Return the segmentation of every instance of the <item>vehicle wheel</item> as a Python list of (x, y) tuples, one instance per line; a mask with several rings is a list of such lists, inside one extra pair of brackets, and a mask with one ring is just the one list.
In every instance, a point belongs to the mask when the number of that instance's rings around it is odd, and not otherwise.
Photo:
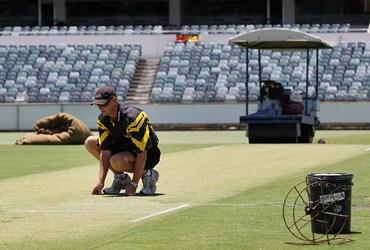
[(270, 143), (270, 142), (269, 140), (265, 138), (249, 137), (249, 144), (265, 143)]
[(303, 125), (302, 123), (301, 128), (301, 136), (298, 141), (300, 143), (312, 143), (314, 135), (314, 130), (312, 125)]
[(254, 137), (249, 137), (248, 140), (249, 140), (249, 144), (253, 144), (258, 143), (258, 139)]

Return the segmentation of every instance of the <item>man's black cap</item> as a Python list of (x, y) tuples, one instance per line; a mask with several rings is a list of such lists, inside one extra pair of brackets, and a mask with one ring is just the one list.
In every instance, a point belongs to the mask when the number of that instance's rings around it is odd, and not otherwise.
[(90, 104), (92, 105), (104, 105), (114, 96), (116, 96), (115, 90), (113, 87), (107, 86), (103, 86), (105, 87), (101, 87), (96, 90), (94, 99), (93, 103)]

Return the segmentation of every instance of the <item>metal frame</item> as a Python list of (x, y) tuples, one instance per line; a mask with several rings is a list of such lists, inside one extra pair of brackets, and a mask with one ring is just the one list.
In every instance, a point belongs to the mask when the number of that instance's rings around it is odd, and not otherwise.
[[(318, 98), (319, 76), (319, 51), (317, 47), (316, 49), (316, 62), (315, 83), (315, 94), (313, 98), (308, 97), (308, 89), (310, 84), (309, 77), (310, 55), (310, 49), (306, 47), (306, 79), (305, 100), (305, 115), (308, 115), (308, 108), (307, 110), (308, 103), (308, 99), (317, 100)], [(249, 48), (246, 48), (246, 87), (246, 106), (245, 111), (246, 109), (246, 115), (250, 114), (249, 113), (249, 106), (248, 108), (249, 100)], [(261, 54), (261, 49), (258, 49), (258, 60), (259, 72), (258, 76), (259, 78), (259, 89), (261, 89), (262, 75)], [(258, 102), (262, 103), (262, 99), (260, 97)]]

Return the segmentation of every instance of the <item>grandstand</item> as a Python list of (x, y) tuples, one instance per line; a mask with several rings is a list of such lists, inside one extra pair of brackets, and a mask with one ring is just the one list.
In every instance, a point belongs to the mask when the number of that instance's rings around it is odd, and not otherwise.
[[(261, 28), (278, 27), (300, 30), (322, 37), (334, 45), (334, 49), (320, 52), (319, 76), (320, 84), (318, 96), (322, 102), (361, 102), (370, 100), (370, 42), (368, 32), (370, 1), (338, 1), (334, 4), (330, 1), (287, 0), (275, 1), (229, 1), (223, 0), (211, 1), (86, 1), (31, 1), (25, 2), (0, 0), (3, 7), (0, 11), (0, 105), (54, 104), (58, 105), (90, 103), (96, 88), (103, 85), (110, 85), (116, 88), (120, 101), (149, 105), (183, 104), (188, 105), (210, 104), (225, 105), (242, 105), (246, 98), (245, 94), (248, 87), (249, 99), (258, 101), (258, 70), (257, 51), (250, 50), (249, 83), (246, 87), (246, 54), (243, 49), (229, 45), (228, 38), (236, 34)], [(297, 52), (264, 51), (262, 55), (262, 80), (272, 79), (281, 82), (284, 86), (297, 91), (303, 91), (306, 54)], [(175, 41), (178, 34), (196, 36), (195, 40)], [(313, 78), (316, 70), (313, 65), (310, 69)], [(17, 8), (17, 4), (23, 4), (24, 8)], [(308, 88), (312, 95), (314, 88)], [(202, 8), (209, 12), (204, 13)]]
[[(0, 45), (0, 102), (4, 103), (23, 102), (90, 102), (96, 87), (109, 84), (117, 89), (121, 101), (125, 100), (130, 87), (134, 86), (133, 81), (142, 53), (142, 45), (128, 44), (57, 44), (55, 45)], [(142, 102), (170, 102), (181, 103), (204, 102), (245, 102), (246, 62), (246, 53), (240, 48), (221, 43), (208, 43), (202, 42), (190, 43), (177, 43), (173, 42), (167, 44), (159, 58), (160, 62), (158, 69), (154, 68), (155, 78), (149, 83), (148, 94), (149, 99)], [(319, 68), (320, 90), (320, 99), (324, 101), (360, 101), (369, 99), (370, 73), (369, 67), (370, 61), (370, 42), (336, 42), (335, 50), (321, 51)], [(304, 65), (306, 54), (301, 52), (289, 52), (267, 51), (262, 54), (263, 80), (271, 79), (281, 82), (294, 90), (305, 90), (301, 87), (305, 84)], [(258, 70), (257, 51), (250, 51), (249, 88), (250, 99), (257, 100), (258, 95), (257, 85), (258, 77)], [(315, 73), (315, 67), (310, 70)]]

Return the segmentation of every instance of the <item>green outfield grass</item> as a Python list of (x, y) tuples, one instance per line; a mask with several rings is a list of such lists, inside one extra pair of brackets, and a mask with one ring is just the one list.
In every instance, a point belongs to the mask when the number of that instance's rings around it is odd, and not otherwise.
[[(344, 236), (353, 239), (351, 243), (330, 245), (330, 249), (369, 249), (370, 196), (369, 191), (370, 131), (318, 131), (315, 139), (324, 138), (328, 144), (291, 145), (248, 145), (243, 131), (204, 131), (200, 132), (159, 132), (163, 156), (158, 168), (161, 175), (158, 185), (158, 195), (149, 197), (101, 196), (91, 196), (90, 192), (97, 179), (98, 162), (85, 152), (82, 145), (70, 146), (14, 146), (14, 142), (22, 133), (0, 133), (0, 190), (0, 249), (296, 249), (329, 248), (326, 244), (319, 246), (302, 245), (285, 229), (282, 217), (282, 202), (287, 192), (297, 183), (303, 181), (307, 174), (313, 172), (348, 172), (354, 174), (352, 194), (352, 231), (357, 233)], [(113, 176), (109, 173), (107, 184), (111, 182)]]

